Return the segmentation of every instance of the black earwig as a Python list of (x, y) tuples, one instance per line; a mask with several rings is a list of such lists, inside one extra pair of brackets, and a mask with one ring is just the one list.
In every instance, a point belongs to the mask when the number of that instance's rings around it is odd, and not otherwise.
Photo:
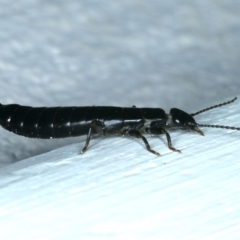
[(234, 102), (237, 98), (234, 99), (202, 110), (192, 114), (189, 114), (177, 108), (171, 108), (170, 114), (166, 114), (164, 110), (159, 108), (138, 108), (134, 106), (129, 108), (113, 107), (104, 106), (78, 107), (36, 107), (22, 106), (15, 104), (4, 105), (0, 104), (0, 125), (5, 129), (16, 134), (31, 138), (42, 138), (42, 139), (71, 137), (87, 135), (86, 143), (81, 152), (82, 154), (87, 150), (91, 137), (97, 134), (105, 135), (109, 134), (118, 135), (126, 135), (142, 139), (148, 151), (159, 156), (159, 153), (151, 149), (149, 144), (143, 133), (156, 135), (165, 134), (167, 139), (168, 148), (174, 151), (181, 153), (181, 151), (172, 147), (171, 138), (167, 129), (175, 129), (192, 130), (204, 136), (203, 132), (198, 127), (224, 128), (225, 129), (240, 130), (240, 128), (227, 126), (200, 124), (196, 123), (193, 117), (199, 114)]

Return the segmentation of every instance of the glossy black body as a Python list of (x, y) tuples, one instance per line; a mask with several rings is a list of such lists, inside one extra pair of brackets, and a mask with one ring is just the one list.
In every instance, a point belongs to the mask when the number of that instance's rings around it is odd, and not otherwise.
[(42, 138), (42, 139), (71, 137), (79, 136), (88, 134), (90, 125), (93, 120), (98, 120), (104, 124), (101, 128), (99, 127), (93, 128), (93, 134), (99, 134), (103, 133), (108, 134), (121, 134), (121, 130), (126, 129), (136, 129), (141, 130), (141, 129), (147, 121), (160, 121), (162, 126), (166, 124), (167, 118), (165, 112), (159, 108), (140, 108), (132, 107), (128, 108), (100, 106), (82, 107), (35, 107), (23, 106), (15, 104), (8, 105), (2, 105), (0, 108), (0, 125), (5, 129), (16, 134), (31, 138)]
[(152, 150), (147, 140), (142, 134), (145, 133), (156, 135), (164, 134), (167, 139), (168, 148), (176, 152), (182, 152), (172, 146), (171, 139), (167, 129), (177, 129), (190, 130), (198, 133), (204, 135), (199, 127), (222, 128), (236, 130), (240, 131), (240, 128), (227, 126), (217, 125), (200, 124), (196, 123), (193, 117), (203, 112), (235, 102), (236, 96), (234, 99), (202, 110), (195, 113), (189, 114), (177, 108), (172, 108), (167, 115), (164, 110), (159, 108), (136, 108), (135, 106), (128, 108), (105, 106), (68, 107), (32, 107), (15, 104), (4, 105), (0, 104), (0, 125), (5, 129), (16, 134), (31, 138), (43, 138), (41, 139), (57, 138), (74, 137), (83, 135), (87, 135), (86, 143), (80, 153), (84, 153), (87, 149), (92, 135), (97, 134), (103, 134), (126, 135), (142, 139), (148, 151), (156, 155), (161, 155), (157, 152)]

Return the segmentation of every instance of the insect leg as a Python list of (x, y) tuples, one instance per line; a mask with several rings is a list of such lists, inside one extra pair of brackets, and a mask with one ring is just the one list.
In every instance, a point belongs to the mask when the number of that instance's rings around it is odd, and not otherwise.
[(151, 134), (157, 135), (164, 134), (166, 135), (168, 144), (168, 148), (173, 151), (181, 153), (181, 151), (177, 149), (176, 149), (172, 146), (171, 139), (170, 135), (169, 134), (164, 128), (158, 127), (153, 127), (151, 128), (146, 128), (146, 132), (150, 133)]
[(160, 155), (159, 153), (151, 149), (151, 148), (147, 140), (138, 130), (134, 129), (129, 129), (131, 130), (127, 131), (127, 134), (133, 137), (140, 138), (142, 139), (148, 151), (156, 155)]
[(86, 141), (85, 145), (81, 151), (80, 154), (82, 154), (87, 150), (91, 137), (93, 133), (93, 131), (94, 129), (96, 133), (97, 131), (97, 133), (101, 131), (104, 133), (104, 129), (103, 128), (105, 127), (104, 123), (98, 120), (93, 120), (90, 124), (90, 126)]

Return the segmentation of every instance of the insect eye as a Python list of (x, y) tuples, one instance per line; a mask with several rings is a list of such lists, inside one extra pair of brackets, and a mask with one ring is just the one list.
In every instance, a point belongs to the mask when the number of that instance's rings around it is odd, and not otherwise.
[(173, 124), (176, 126), (181, 126), (185, 127), (194, 126), (192, 125), (196, 126), (197, 125), (195, 121), (192, 116), (185, 112), (181, 110), (176, 108), (173, 108), (170, 110), (170, 114), (172, 117)]

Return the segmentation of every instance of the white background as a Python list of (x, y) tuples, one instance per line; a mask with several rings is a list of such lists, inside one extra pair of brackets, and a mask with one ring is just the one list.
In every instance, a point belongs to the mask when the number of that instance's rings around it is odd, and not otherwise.
[[(239, 45), (240, 27), (240, 4), (235, 1), (150, 1), (30, 1), (25, 0), (20, 2), (0, 0), (0, 100), (2, 104), (16, 103), (35, 106), (105, 105), (149, 107), (161, 107), (168, 112), (171, 107), (177, 107), (189, 112), (193, 112), (239, 95), (240, 55)], [(207, 136), (203, 138), (192, 133), (175, 132), (171, 134), (174, 147), (182, 150), (183, 154), (172, 153), (166, 148), (166, 139), (150, 138), (150, 143), (153, 148), (161, 153), (162, 157), (158, 158), (146, 151), (142, 143), (136, 140), (121, 138), (97, 139), (91, 142), (91, 147), (87, 153), (81, 157), (76, 154), (83, 145), (86, 137), (58, 140), (37, 140), (24, 138), (0, 129), (1, 196), (1, 233), (7, 238), (39, 236), (39, 239), (57, 239), (101, 238), (121, 238), (143, 239), (176, 238), (189, 239), (207, 237), (238, 239), (239, 215), (239, 151), (238, 142), (239, 136), (237, 132), (209, 129), (203, 129)], [(201, 115), (196, 119), (211, 124), (239, 125), (239, 104), (235, 103), (231, 106)], [(29, 157), (34, 157), (27, 160), (21, 160)]]

